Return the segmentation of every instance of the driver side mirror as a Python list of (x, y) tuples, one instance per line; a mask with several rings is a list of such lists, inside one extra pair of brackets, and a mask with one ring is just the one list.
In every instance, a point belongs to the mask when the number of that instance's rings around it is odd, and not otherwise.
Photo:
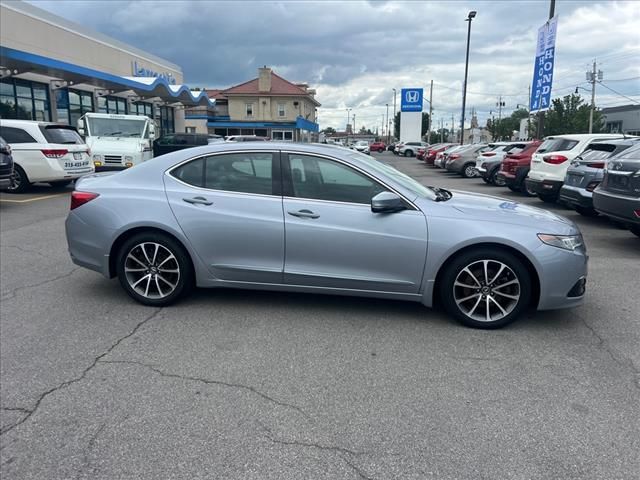
[(150, 123), (149, 126), (149, 137), (152, 141), (155, 137), (155, 125), (152, 123)]
[(84, 137), (85, 135), (85, 122), (83, 118), (79, 118), (77, 122), (77, 129), (79, 134)]
[(392, 192), (386, 191), (378, 194), (371, 199), (371, 210), (375, 213), (391, 213), (401, 211), (406, 209), (404, 201), (396, 194)]

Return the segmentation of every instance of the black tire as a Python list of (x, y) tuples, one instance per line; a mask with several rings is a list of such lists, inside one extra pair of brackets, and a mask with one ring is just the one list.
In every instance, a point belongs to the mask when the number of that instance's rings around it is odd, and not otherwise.
[(588, 217), (595, 217), (599, 215), (599, 213), (593, 208), (578, 206), (576, 206), (575, 209), (579, 214)]
[(498, 177), (499, 167), (499, 166), (495, 168), (494, 169), (490, 175), (491, 183), (496, 186), (501, 187), (507, 186), (505, 181), (502, 177)]
[(31, 184), (26, 174), (22, 168), (18, 165), (14, 163), (14, 167), (12, 181), (12, 185), (6, 189), (7, 192), (12, 193), (22, 193), (26, 191), (30, 188)]
[[(487, 329), (493, 329), (502, 327), (517, 319), (522, 312), (529, 307), (531, 299), (532, 281), (529, 272), (521, 260), (511, 253), (488, 247), (484, 247), (458, 254), (446, 267), (439, 281), (438, 288), (442, 303), (446, 311), (463, 325), (474, 328)], [(485, 297), (474, 288), (468, 290), (474, 297), (465, 302), (456, 301), (456, 296), (466, 298), (465, 288), (454, 284), (459, 275), (464, 275), (463, 271), (468, 267), (475, 269), (474, 264), (479, 266), (482, 272), (482, 260), (490, 260), (489, 268), (496, 267), (488, 272), (491, 279), (500, 263), (509, 267), (497, 279), (493, 279), (493, 286), (500, 281), (507, 283), (514, 279), (518, 279), (518, 285), (508, 285), (512, 290), (505, 290), (513, 296), (518, 296), (517, 300), (507, 299), (494, 293), (491, 288)], [(486, 312), (486, 304), (490, 305), (489, 321), (475, 319), (462, 309), (471, 302), (476, 303), (484, 308), (482, 313)], [(506, 310), (508, 315), (498, 314), (493, 299), (508, 302), (514, 302)], [(477, 280), (482, 281), (485, 275), (481, 273)], [(473, 306), (468, 313), (474, 314)], [(481, 302), (486, 297), (486, 303)], [(505, 293), (504, 286), (501, 291)]]
[(385, 151), (383, 150), (385, 149), (382, 148), (378, 149), (378, 151), (379, 153), (383, 153)]
[(634, 226), (630, 226), (629, 229), (632, 233), (639, 237), (640, 237), (640, 225), (632, 225)]
[(463, 166), (460, 172), (463, 177), (465, 178), (469, 178), (476, 177), (478, 174), (476, 169), (475, 168), (475, 162), (471, 162), (464, 165)]
[[(170, 236), (159, 232), (151, 231), (136, 234), (124, 242), (117, 255), (116, 272), (121, 285), (126, 292), (135, 300), (144, 305), (160, 307), (170, 305), (191, 291), (194, 283), (194, 276), (193, 267), (189, 255), (182, 245)], [(165, 296), (158, 298), (151, 298), (136, 291), (130, 282), (125, 271), (125, 265), (130, 262), (127, 258), (130, 253), (140, 252), (139, 248), (141, 244), (159, 244), (173, 255), (175, 260), (169, 259), (167, 265), (172, 269), (177, 267), (178, 273), (166, 274), (169, 280), (175, 280), (175, 288)], [(163, 288), (151, 285), (150, 292)], [(156, 285), (162, 285), (166, 287), (166, 283), (160, 282), (155, 278)], [(140, 271), (139, 275), (144, 276), (153, 274)], [(156, 275), (160, 276), (159, 269), (158, 261), (154, 266), (158, 267)], [(139, 265), (134, 262), (128, 265)], [(151, 283), (151, 276), (148, 282)], [(147, 250), (150, 256), (151, 252)]]
[(520, 192), (520, 188), (514, 185), (507, 185), (508, 188), (513, 192)]
[(405, 149), (404, 156), (407, 157), (413, 157), (414, 155), (413, 156), (413, 151), (409, 149), (407, 149), (406, 151)]
[(69, 186), (72, 182), (72, 180), (65, 180), (61, 181), (49, 182), (49, 185), (54, 188), (63, 188)]
[(556, 195), (544, 195), (538, 194), (539, 199), (546, 203), (556, 203), (558, 199), (558, 196)]
[(490, 179), (483, 176), (481, 177), (483, 181), (487, 184), (491, 184), (491, 183)]
[(524, 180), (522, 180), (521, 185), (521, 190), (520, 188), (521, 193), (527, 197), (533, 197), (537, 196), (537, 194), (533, 189), (529, 188)]

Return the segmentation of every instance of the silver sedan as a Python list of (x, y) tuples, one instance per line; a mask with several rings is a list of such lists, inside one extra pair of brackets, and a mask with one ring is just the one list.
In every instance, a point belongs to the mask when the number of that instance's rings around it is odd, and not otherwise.
[(551, 309), (578, 306), (584, 298), (588, 258), (579, 229), (571, 221), (547, 211), (494, 197), (424, 186), (385, 164), (363, 154), (336, 147), (269, 142), (264, 144), (217, 144), (173, 152), (121, 172), (90, 175), (77, 181), (65, 229), (72, 261), (110, 278), (117, 277), (125, 291), (138, 302), (155, 307), (170, 304), (189, 292), (193, 286), (239, 288), (365, 296), (422, 302), (427, 308), (439, 301), (454, 318), (471, 327), (496, 328), (511, 322), (528, 308)]

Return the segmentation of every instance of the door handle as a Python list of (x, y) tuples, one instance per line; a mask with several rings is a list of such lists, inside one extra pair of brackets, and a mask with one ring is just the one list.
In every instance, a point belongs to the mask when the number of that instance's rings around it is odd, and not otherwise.
[(293, 216), (301, 218), (305, 218), (316, 219), (320, 217), (320, 215), (306, 209), (302, 209), (304, 210), (294, 211), (288, 211), (288, 215), (289, 214)]
[(190, 198), (183, 198), (183, 202), (184, 201), (191, 204), (207, 205), (208, 206), (213, 204), (213, 202), (209, 201), (205, 198), (200, 196), (196, 197)]

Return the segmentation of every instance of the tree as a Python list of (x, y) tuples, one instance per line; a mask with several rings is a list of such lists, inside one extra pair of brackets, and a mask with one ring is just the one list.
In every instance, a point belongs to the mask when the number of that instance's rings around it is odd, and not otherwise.
[(336, 133), (336, 131), (334, 128), (330, 127), (326, 127), (326, 128), (322, 130), (322, 134), (323, 133), (326, 135), (332, 135)]
[[(429, 118), (429, 114), (423, 111), (422, 116), (421, 137), (425, 135), (429, 128), (430, 119)], [(401, 117), (400, 112), (396, 112), (396, 120), (394, 123), (394, 137), (399, 139), (400, 135), (400, 127)]]
[[(572, 94), (559, 98), (553, 99), (551, 108), (546, 112), (544, 122), (544, 135), (556, 135), (572, 133), (588, 133), (589, 129), (589, 125), (590, 105), (578, 94)], [(604, 121), (602, 113), (596, 110), (593, 116), (593, 133), (603, 132), (604, 128)]]
[(520, 129), (520, 121), (528, 117), (529, 113), (526, 109), (517, 109), (510, 116), (503, 118), (499, 121), (495, 119), (487, 119), (487, 128), (490, 132), (494, 140), (510, 140), (514, 132)]

